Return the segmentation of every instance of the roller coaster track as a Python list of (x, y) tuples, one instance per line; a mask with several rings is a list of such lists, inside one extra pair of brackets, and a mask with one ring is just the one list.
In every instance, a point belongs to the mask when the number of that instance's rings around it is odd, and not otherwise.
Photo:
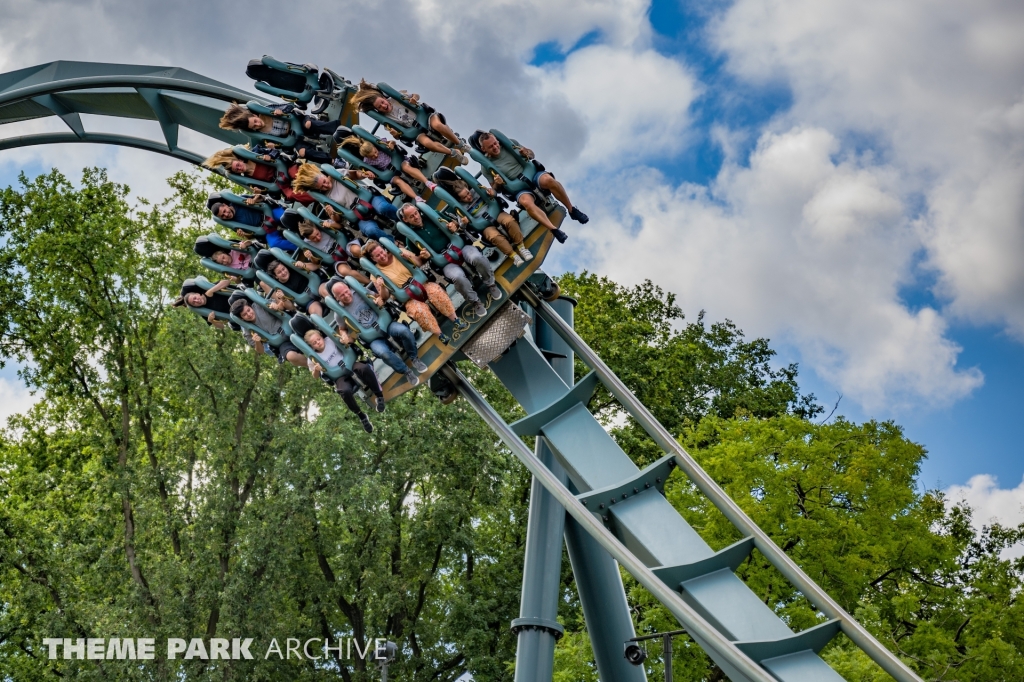
[[(506, 288), (532, 317), (531, 332), (488, 365), (529, 415), (509, 425), (446, 356), (430, 369), (441, 372), (533, 475), (521, 617), (512, 623), (519, 636), (516, 680), (550, 680), (553, 649), (562, 627), (555, 621), (564, 534), (601, 678), (606, 682), (641, 681), (645, 673), (622, 659), (622, 643), (634, 634), (616, 563), (627, 571), (678, 619), (689, 634), (734, 682), (818, 682), (843, 679), (817, 655), (840, 631), (898, 682), (920, 682), (920, 678), (876, 639), (797, 566), (743, 511), (677, 442), (573, 330), (571, 307), (563, 299), (551, 305), (536, 294), (525, 271)], [(182, 126), (231, 144), (246, 142), (245, 135), (219, 129), (217, 123), (228, 102), (266, 99), (182, 69), (75, 62), (56, 62), (0, 75), (0, 124), (58, 115), (72, 131), (0, 139), (0, 150), (40, 144), (72, 142), (106, 143), (144, 149), (198, 164), (201, 156), (178, 147), (178, 130)], [(733, 573), (755, 548), (828, 620), (800, 633), (795, 633)], [(662, 488), (669, 474), (678, 467), (739, 531), (744, 539), (715, 553), (663, 496)], [(666, 454), (640, 471), (585, 406), (600, 382)], [(84, 131), (81, 113), (158, 121), (164, 141)], [(573, 383), (573, 354), (593, 370), (577, 383)], [(524, 445), (523, 436), (537, 436), (536, 453)], [(491, 312), (517, 303), (507, 298)]]

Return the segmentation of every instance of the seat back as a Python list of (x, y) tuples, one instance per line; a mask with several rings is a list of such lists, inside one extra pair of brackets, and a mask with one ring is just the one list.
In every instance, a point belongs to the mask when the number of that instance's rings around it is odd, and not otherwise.
[(292, 64), (279, 61), (268, 55), (259, 60), (250, 60), (245, 74), (256, 81), (255, 87), (262, 92), (301, 104), (310, 102), (319, 86), (317, 70), (305, 65)]
[[(294, 267), (295, 260), (288, 254), (279, 248), (272, 248), (267, 250), (261, 250), (254, 259), (254, 263), (257, 269), (256, 277), (272, 289), (279, 289), (291, 300), (300, 305), (304, 305), (314, 298), (313, 294), (319, 286), (319, 276), (314, 273), (301, 272)], [(265, 270), (271, 259), (276, 259), (285, 265), (290, 271), (289, 283), (281, 283)], [(295, 281), (301, 286), (301, 290), (294, 285)]]
[[(376, 305), (364, 288), (358, 281), (351, 277), (346, 277), (345, 282), (352, 290), (354, 295), (359, 297), (377, 313), (378, 319), (376, 326), (364, 326), (335, 299), (331, 295), (324, 299), (324, 303), (335, 315), (339, 324), (343, 324), (350, 330), (359, 336), (362, 341), (368, 343), (380, 338), (387, 338), (387, 331), (392, 320), (388, 311)], [(333, 280), (327, 284), (332, 286)]]
[[(342, 344), (335, 339), (334, 341), (341, 351), (343, 356), (342, 362), (333, 367), (328, 367), (320, 354), (315, 351), (303, 338), (306, 332), (313, 328), (323, 333), (323, 329), (307, 316), (303, 314), (296, 314), (291, 321), (291, 327), (293, 332), (290, 336), (290, 340), (305, 356), (314, 360), (323, 368), (323, 373), (330, 378), (335, 380), (349, 375), (356, 359), (355, 352), (349, 347)], [(327, 333), (326, 336), (331, 337), (332, 333)]]
[(245, 131), (252, 142), (271, 142), (281, 147), (288, 148), (293, 147), (297, 141), (302, 130), (302, 121), (294, 114), (289, 114), (279, 117), (274, 115), (275, 108), (266, 106), (254, 101), (250, 101), (245, 106), (254, 113), (267, 115), (278, 118), (286, 118), (290, 123), (289, 135), (281, 137), (260, 131)]

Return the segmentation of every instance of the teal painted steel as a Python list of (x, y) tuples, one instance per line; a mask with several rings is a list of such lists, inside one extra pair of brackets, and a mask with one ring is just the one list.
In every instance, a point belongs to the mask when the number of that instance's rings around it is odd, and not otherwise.
[[(538, 315), (552, 326), (582, 360), (598, 374), (602, 382), (627, 411), (666, 452), (673, 454), (678, 465), (693, 482), (740, 531), (753, 538), (756, 548), (827, 617), (839, 622), (841, 631), (898, 682), (922, 682), (920, 678), (901, 660), (878, 641), (796, 565), (738, 506), (675, 440), (575, 332), (572, 328), (561, 323), (555, 312), (529, 290), (523, 289), (523, 296), (536, 308)], [(791, 672), (785, 674), (799, 674), (815, 665), (816, 656), (809, 658), (800, 654), (800, 664), (779, 667)]]
[(456, 387), (460, 394), (496, 433), (502, 441), (558, 501), (581, 527), (592, 537), (628, 572), (673, 614), (702, 648), (717, 660), (722, 659), (732, 662), (723, 669), (733, 682), (778, 682), (776, 678), (738, 649), (736, 645), (715, 628), (654, 574), (652, 570), (626, 548), (558, 479), (535, 455), (474, 387), (452, 364), (443, 367), (443, 373)]
[[(232, 145), (249, 141), (244, 133), (219, 129), (218, 121), (229, 103), (235, 101), (269, 102), (261, 97), (184, 69), (169, 67), (58, 61), (0, 75), (0, 125), (53, 116), (61, 118), (72, 131), (71, 135), (54, 133), (13, 137), (0, 140), (0, 150), (32, 145), (75, 142), (99, 143), (133, 147), (171, 156), (198, 165), (204, 156), (178, 148), (179, 131), (182, 126)], [(136, 137), (85, 131), (80, 114), (86, 114), (157, 121), (164, 137), (163, 143)]]

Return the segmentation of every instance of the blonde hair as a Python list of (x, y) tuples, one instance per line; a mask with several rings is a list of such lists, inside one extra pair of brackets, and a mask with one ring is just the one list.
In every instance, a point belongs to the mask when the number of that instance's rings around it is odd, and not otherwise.
[(362, 138), (354, 135), (350, 135), (342, 140), (339, 144), (339, 147), (350, 147), (358, 149), (363, 142)]
[(230, 166), (233, 161), (239, 159), (234, 153), (233, 147), (217, 151), (201, 164), (208, 169), (214, 169), (218, 167), (225, 167), (230, 171)]
[(323, 334), (317, 329), (310, 329), (305, 332), (302, 339), (308, 343), (312, 342), (311, 341), (311, 335), (314, 334), (323, 337)]
[(371, 142), (365, 140), (361, 142), (359, 149), (359, 153), (364, 157), (374, 158), (378, 154), (380, 153), (377, 147)]
[(368, 111), (373, 108), (374, 101), (379, 97), (386, 97), (376, 86), (362, 79), (361, 79), (358, 90), (353, 96), (352, 101), (357, 108), (362, 111)]
[(220, 129), (237, 130), (248, 130), (248, 117), (253, 114), (248, 108), (237, 103), (232, 103), (230, 107), (224, 113), (219, 122)]
[(317, 176), (324, 174), (321, 168), (315, 164), (306, 163), (299, 166), (295, 177), (292, 182), (293, 189), (297, 192), (306, 192), (316, 189), (315, 185)]

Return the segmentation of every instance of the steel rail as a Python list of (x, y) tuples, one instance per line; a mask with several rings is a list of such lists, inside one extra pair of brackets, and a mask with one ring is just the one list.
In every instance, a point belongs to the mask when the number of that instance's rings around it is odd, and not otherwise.
[(67, 91), (118, 87), (162, 89), (205, 96), (225, 101), (253, 100), (266, 104), (271, 100), (228, 86), (218, 86), (182, 79), (157, 76), (131, 75), (103, 75), (78, 77), (40, 83), (8, 91), (0, 94), (0, 106), (20, 100)]
[(166, 144), (138, 137), (105, 133), (86, 133), (82, 138), (74, 133), (43, 133), (37, 134), (0, 139), (0, 151), (14, 148), (47, 144), (76, 143), (89, 143), (110, 144), (136, 148), (169, 156), (191, 163), (198, 166), (202, 164), (204, 157), (189, 151), (180, 149), (171, 150)]
[(752, 682), (774, 682), (775, 678), (745, 654), (682, 599), (680, 595), (659, 579), (652, 570), (634, 555), (585, 507), (575, 497), (536, 456), (466, 378), (452, 364), (442, 367), (445, 376), (455, 384), (461, 394), (504, 443), (566, 510), (622, 566), (662, 603), (690, 633), (700, 639), (705, 646), (727, 661)]
[(828, 617), (840, 621), (841, 631), (898, 682), (924, 682), (901, 660), (885, 647), (821, 588), (778, 546), (700, 466), (692, 457), (653, 416), (601, 359), (558, 315), (554, 310), (528, 287), (519, 289), (524, 298), (590, 368), (594, 370), (607, 389), (665, 452), (673, 454), (676, 462), (704, 495), (743, 533), (753, 537), (757, 548), (814, 606)]

